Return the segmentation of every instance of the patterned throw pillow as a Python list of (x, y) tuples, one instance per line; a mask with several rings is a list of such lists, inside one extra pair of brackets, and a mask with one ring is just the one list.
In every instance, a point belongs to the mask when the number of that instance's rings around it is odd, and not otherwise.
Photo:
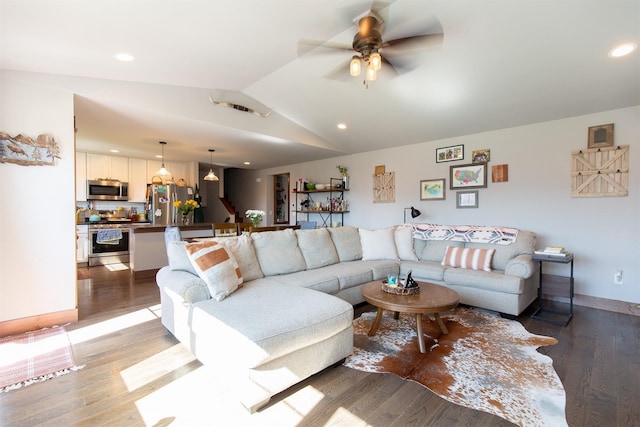
[(442, 265), (463, 268), (478, 270), (491, 271), (491, 264), (492, 258), (495, 252), (495, 249), (482, 249), (447, 246), (445, 254), (441, 264)]
[(243, 278), (238, 264), (230, 251), (222, 244), (216, 241), (207, 241), (203, 242), (190, 243), (186, 245), (185, 249), (194, 268), (200, 277), (206, 283), (212, 297), (218, 301), (222, 301), (226, 297), (236, 290), (243, 282)]

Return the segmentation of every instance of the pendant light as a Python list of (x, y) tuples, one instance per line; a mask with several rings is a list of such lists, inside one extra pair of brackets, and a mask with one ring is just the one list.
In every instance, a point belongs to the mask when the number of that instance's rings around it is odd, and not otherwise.
[(161, 168), (155, 173), (158, 175), (164, 178), (172, 176), (171, 175), (171, 174), (166, 168), (164, 162), (164, 147), (167, 143), (163, 141), (159, 141), (160, 146), (161, 144), (162, 154), (162, 163)]
[(219, 179), (215, 174), (213, 171), (213, 153), (216, 149), (209, 149), (211, 160), (211, 165), (209, 173), (204, 177), (205, 182), (206, 181), (219, 181)]

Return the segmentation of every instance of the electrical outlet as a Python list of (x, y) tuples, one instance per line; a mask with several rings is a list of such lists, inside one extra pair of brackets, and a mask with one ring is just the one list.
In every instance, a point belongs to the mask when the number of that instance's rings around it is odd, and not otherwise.
[(617, 270), (614, 276), (614, 284), (618, 285), (622, 285), (623, 283), (623, 271), (621, 270)]

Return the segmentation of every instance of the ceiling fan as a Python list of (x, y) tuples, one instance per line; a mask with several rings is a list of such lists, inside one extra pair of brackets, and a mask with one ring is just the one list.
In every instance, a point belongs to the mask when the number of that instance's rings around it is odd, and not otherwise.
[[(442, 42), (444, 36), (439, 22), (431, 27), (431, 31), (419, 34), (388, 40), (383, 40), (384, 25), (381, 10), (372, 10), (354, 21), (358, 20), (358, 32), (354, 35), (352, 45), (350, 46), (338, 43), (304, 40), (299, 42), (299, 53), (304, 54), (317, 47), (323, 48), (335, 51), (354, 51), (358, 55), (353, 55), (349, 63), (349, 72), (352, 77), (360, 76), (363, 70), (365, 74), (363, 83), (367, 85), (369, 81), (376, 80), (377, 76), (383, 65), (396, 75), (409, 69), (408, 65), (412, 60), (411, 56), (416, 54), (413, 50), (408, 48), (439, 46)], [(340, 69), (343, 76), (345, 69)]]

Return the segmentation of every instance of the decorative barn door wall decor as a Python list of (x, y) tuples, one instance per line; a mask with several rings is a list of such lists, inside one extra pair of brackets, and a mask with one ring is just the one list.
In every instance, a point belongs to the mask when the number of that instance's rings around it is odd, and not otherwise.
[(390, 172), (382, 174), (373, 175), (373, 202), (376, 203), (395, 202), (395, 172)]
[(612, 147), (584, 149), (572, 151), (571, 197), (597, 197), (601, 196), (618, 197), (628, 195), (629, 170), (629, 145)]

